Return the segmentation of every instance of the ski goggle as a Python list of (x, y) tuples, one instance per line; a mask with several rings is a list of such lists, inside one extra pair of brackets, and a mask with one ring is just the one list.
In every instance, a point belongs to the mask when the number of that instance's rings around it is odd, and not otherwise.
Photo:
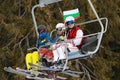
[(62, 28), (56, 28), (57, 31), (62, 31)]
[(66, 24), (69, 25), (74, 23), (74, 21), (72, 19), (71, 21), (67, 21)]
[(39, 30), (39, 33), (45, 32), (47, 30)]

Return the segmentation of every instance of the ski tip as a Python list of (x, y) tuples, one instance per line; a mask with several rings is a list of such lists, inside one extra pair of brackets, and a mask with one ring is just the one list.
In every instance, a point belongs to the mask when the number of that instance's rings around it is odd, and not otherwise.
[(8, 68), (9, 67), (4, 67), (5, 72)]
[(16, 70), (21, 69), (18, 67), (16, 67)]
[(11, 70), (11, 67), (4, 67), (4, 71), (7, 71), (8, 72), (10, 68)]

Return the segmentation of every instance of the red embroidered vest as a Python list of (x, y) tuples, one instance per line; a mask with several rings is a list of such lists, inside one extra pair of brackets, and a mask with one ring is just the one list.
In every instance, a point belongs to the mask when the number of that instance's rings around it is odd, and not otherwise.
[[(71, 29), (68, 29), (68, 31), (67, 38), (70, 39), (74, 39), (76, 36), (77, 31), (80, 29), (79, 27), (75, 26)], [(77, 46), (79, 48), (79, 50), (82, 44), (84, 39), (81, 39), (83, 40), (79, 43), (81, 44)]]

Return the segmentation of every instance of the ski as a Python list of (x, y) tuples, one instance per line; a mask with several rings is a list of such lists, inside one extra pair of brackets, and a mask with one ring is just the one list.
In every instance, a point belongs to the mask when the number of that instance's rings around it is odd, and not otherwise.
[[(32, 71), (20, 69), (17, 68), (17, 70), (12, 68), (13, 67), (4, 67), (4, 70), (8, 72), (20, 75), (25, 77), (29, 79), (33, 79), (42, 80), (50, 80), (52, 79), (42, 78), (41, 78), (30, 73)], [(21, 72), (21, 70), (22, 70), (22, 71)]]
[(29, 79), (40, 80), (54, 80), (52, 79), (46, 78), (42, 78), (35, 76), (27, 76), (25, 77)]
[(28, 64), (33, 67), (38, 67), (38, 70), (41, 70), (50, 71), (62, 73), (68, 75), (75, 77), (81, 77), (78, 75), (83, 73), (82, 72), (78, 72), (69, 70), (62, 71), (62, 69), (50, 68), (51, 67), (42, 66), (38, 66), (34, 64), (30, 63)]
[[(48, 68), (50, 67), (43, 66), (41, 65), (40, 67), (37, 65), (30, 63), (29, 64), (30, 66), (34, 68), (35, 67), (36, 68), (37, 66), (38, 70), (43, 71), (49, 71), (58, 72), (62, 71), (60, 69)], [(59, 79), (66, 80), (67, 78), (59, 76), (56, 77)]]
[(18, 71), (29, 73), (37, 75), (35, 76), (40, 75), (48, 75), (46, 73), (38, 71), (39, 70), (28, 70), (22, 69), (18, 67), (15, 69)]
[(37, 66), (38, 70), (46, 70), (44, 71), (48, 70), (46, 71), (52, 71), (57, 72), (62, 70), (58, 69), (57, 69), (44, 66), (40, 65), (40, 66), (30, 63), (29, 64), (30, 66), (34, 68), (35, 67), (36, 68)]
[[(42, 80), (51, 80), (53, 79), (45, 78), (41, 78), (40, 75), (48, 76), (48, 74), (43, 72), (36, 71), (32, 70), (27, 70), (16, 67), (18, 68), (14, 69), (11, 67), (4, 67), (4, 69), (6, 72), (10, 72), (11, 73), (20, 75), (25, 77), (29, 79)], [(59, 76), (56, 77), (59, 79), (66, 80), (67, 78)], [(39, 74), (39, 78), (38, 76)]]
[(32, 76), (34, 75), (24, 72), (18, 71), (14, 69), (11, 67), (4, 67), (4, 70), (8, 72), (20, 75), (27, 77), (25, 76)]

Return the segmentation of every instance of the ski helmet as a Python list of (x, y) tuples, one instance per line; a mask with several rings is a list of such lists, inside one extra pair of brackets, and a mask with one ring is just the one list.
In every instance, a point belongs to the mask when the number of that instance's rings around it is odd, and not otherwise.
[(38, 28), (38, 32), (41, 30), (46, 30), (46, 26), (44, 25), (39, 25)]
[(63, 31), (65, 28), (65, 24), (62, 23), (58, 23), (56, 26), (56, 30), (60, 30)]
[(74, 17), (70, 16), (66, 18), (65, 21), (67, 25), (73, 24), (75, 20)]

